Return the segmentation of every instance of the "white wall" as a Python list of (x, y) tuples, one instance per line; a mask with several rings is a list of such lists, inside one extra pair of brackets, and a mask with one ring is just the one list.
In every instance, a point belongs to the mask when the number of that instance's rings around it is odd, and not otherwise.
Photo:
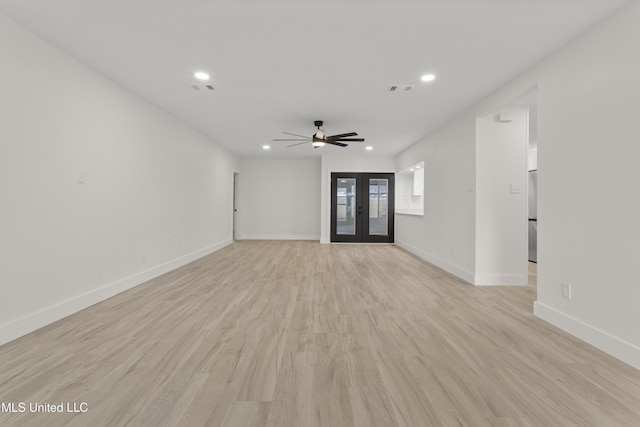
[[(635, 54), (640, 36), (640, 1), (631, 3), (615, 15), (493, 93), (447, 124), (398, 156), (399, 167), (425, 159), (426, 207), (425, 217), (396, 221), (397, 240), (411, 241), (415, 252), (427, 258), (446, 258), (446, 252), (456, 233), (460, 233), (459, 241), (473, 248), (474, 230), (468, 225), (475, 215), (473, 207), (465, 203), (465, 183), (473, 182), (474, 126), (476, 117), (508, 104), (537, 86), (538, 104), (538, 299), (535, 305), (535, 314), (640, 369), (640, 290), (637, 267), (640, 251), (640, 193), (639, 189), (640, 123), (637, 119), (637, 99), (640, 92), (640, 56)], [(460, 268), (472, 270), (474, 255), (469, 259), (455, 260), (450, 271)], [(572, 300), (561, 297), (562, 282), (572, 285)], [(430, 182), (441, 182), (441, 189), (427, 189)], [(443, 156), (442, 150), (459, 151), (458, 155)]]
[(398, 169), (402, 169), (424, 160), (424, 216), (396, 215), (395, 240), (398, 245), (470, 282), (474, 282), (475, 258), (475, 113), (465, 113), (452, 124), (439, 129), (397, 156)]
[[(521, 106), (510, 106), (478, 118), (476, 122), (476, 252), (474, 285), (528, 285), (528, 267), (527, 156), (529, 139), (528, 108)], [(510, 121), (506, 122), (498, 117), (508, 115)]]
[(530, 171), (537, 170), (537, 142), (536, 145), (532, 146), (528, 149), (528, 170)]
[(331, 195), (331, 172), (385, 172), (396, 173), (394, 157), (345, 157), (323, 156), (321, 166), (321, 186), (320, 205), (321, 243), (330, 243)]
[(238, 211), (241, 239), (320, 240), (320, 159), (283, 159), (279, 160), (263, 159), (244, 159), (242, 163), (242, 172), (239, 176), (238, 191)]
[[(633, 54), (640, 39), (640, 2), (633, 2), (614, 17), (549, 60), (544, 66), (555, 73), (547, 76), (546, 68), (539, 94), (538, 188), (539, 192), (538, 219), (538, 280), (544, 285), (539, 287), (536, 314), (611, 352), (640, 369), (640, 290), (637, 265), (640, 258), (640, 169), (637, 164), (640, 157), (640, 123), (638, 119), (638, 95), (640, 91), (640, 56)], [(572, 300), (563, 299), (559, 288), (562, 282), (572, 285)]]
[(232, 169), (239, 166), (231, 155), (219, 146), (48, 44), (35, 37), (0, 15), (0, 263), (0, 344), (10, 340), (229, 244), (232, 240)]

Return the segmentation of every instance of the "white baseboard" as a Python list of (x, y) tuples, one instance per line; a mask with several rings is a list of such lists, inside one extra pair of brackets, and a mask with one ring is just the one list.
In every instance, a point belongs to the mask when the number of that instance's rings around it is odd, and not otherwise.
[(241, 235), (242, 240), (320, 240), (320, 235), (263, 235), (251, 234)]
[(401, 241), (396, 240), (395, 244), (403, 249), (408, 251), (430, 263), (435, 265), (452, 274), (470, 283), (474, 283), (474, 277), (473, 273), (463, 269), (441, 258)]
[(561, 329), (570, 334), (586, 342), (635, 368), (640, 370), (640, 348), (608, 333), (563, 313), (542, 303), (536, 301), (534, 304), (534, 315)]
[(227, 246), (234, 242), (230, 239), (193, 252), (167, 262), (118, 280), (110, 284), (86, 292), (24, 316), (10, 321), (0, 325), (0, 345), (9, 342), (54, 322), (116, 295), (120, 293), (202, 257), (210, 254)]
[(528, 285), (528, 275), (490, 274), (484, 274), (480, 273), (475, 275), (474, 284), (477, 286), (524, 286)]

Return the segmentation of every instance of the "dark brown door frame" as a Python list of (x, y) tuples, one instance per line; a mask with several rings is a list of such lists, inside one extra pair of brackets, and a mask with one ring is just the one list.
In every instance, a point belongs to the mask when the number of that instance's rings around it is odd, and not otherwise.
[[(331, 225), (330, 234), (331, 242), (386, 243), (394, 243), (394, 201), (395, 177), (393, 173), (377, 173), (331, 172)], [(338, 178), (352, 178), (356, 179), (356, 207), (357, 211), (356, 226), (356, 231), (354, 235), (337, 234), (337, 183)], [(388, 179), (388, 231), (387, 235), (371, 235), (368, 233), (370, 224), (369, 219), (369, 179)]]

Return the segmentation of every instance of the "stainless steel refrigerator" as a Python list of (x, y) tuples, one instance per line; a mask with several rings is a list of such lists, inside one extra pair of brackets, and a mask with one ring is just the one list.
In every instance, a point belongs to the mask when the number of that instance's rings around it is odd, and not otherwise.
[(528, 236), (528, 245), (529, 261), (537, 262), (537, 170), (529, 170), (528, 191), (528, 225), (529, 229)]

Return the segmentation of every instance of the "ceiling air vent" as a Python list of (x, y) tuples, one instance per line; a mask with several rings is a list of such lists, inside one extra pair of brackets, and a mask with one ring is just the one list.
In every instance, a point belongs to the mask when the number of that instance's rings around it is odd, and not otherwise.
[(414, 89), (414, 85), (391, 85), (388, 89), (388, 91), (393, 92), (408, 92)]
[(195, 90), (200, 90), (205, 89), (213, 91), (214, 89), (215, 88), (211, 85), (204, 85), (192, 84), (191, 87)]

